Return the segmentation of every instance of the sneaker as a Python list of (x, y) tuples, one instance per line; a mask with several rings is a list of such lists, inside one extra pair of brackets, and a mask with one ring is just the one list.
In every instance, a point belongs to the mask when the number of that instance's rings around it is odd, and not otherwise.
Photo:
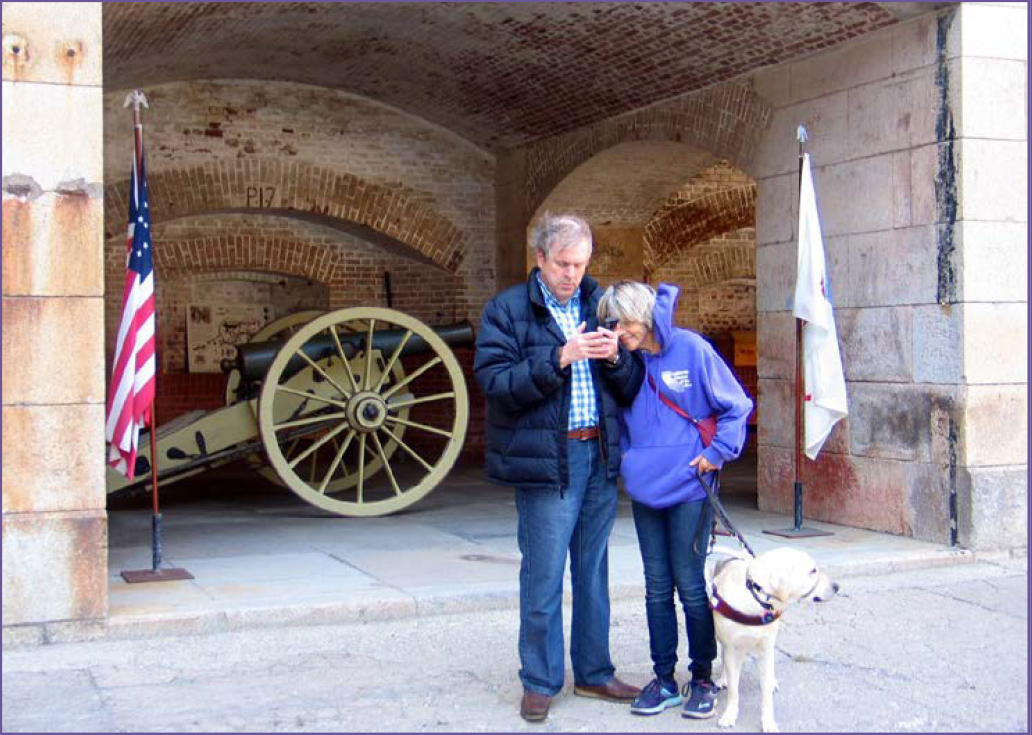
[(704, 719), (712, 717), (715, 713), (715, 702), (718, 691), (718, 687), (711, 680), (694, 680), (684, 686), (683, 693), (685, 698), (682, 716), (687, 718)]
[(650, 715), (659, 714), (667, 708), (680, 705), (683, 701), (678, 692), (676, 681), (672, 680), (665, 681), (655, 678), (647, 685), (631, 705), (631, 712), (640, 715)]

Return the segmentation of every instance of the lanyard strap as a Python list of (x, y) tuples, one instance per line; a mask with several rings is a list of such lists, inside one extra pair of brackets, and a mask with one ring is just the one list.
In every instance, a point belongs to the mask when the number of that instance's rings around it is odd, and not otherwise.
[(663, 403), (677, 414), (695, 424), (699, 423), (694, 418), (661, 392), (650, 374), (647, 377), (649, 384)]

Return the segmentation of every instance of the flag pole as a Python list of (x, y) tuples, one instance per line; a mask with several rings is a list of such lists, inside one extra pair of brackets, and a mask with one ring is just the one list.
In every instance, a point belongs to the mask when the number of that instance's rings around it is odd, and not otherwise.
[[(764, 533), (790, 538), (799, 538), (834, 535), (830, 532), (803, 527), (803, 484), (801, 475), (804, 435), (803, 382), (803, 319), (793, 317), (795, 328), (795, 388), (794, 393), (795, 415), (795, 436), (793, 460), (794, 474), (793, 528), (789, 529), (775, 530), (765, 530)], [(803, 124), (797, 127), (798, 152), (797, 181), (797, 203), (801, 200), (803, 170), (805, 150), (804, 145), (809, 136)]]
[[(794, 466), (794, 523), (793, 530), (798, 531), (802, 530), (803, 514), (802, 510), (803, 498), (803, 486), (801, 476), (801, 459), (803, 451), (803, 372), (802, 368), (803, 358), (802, 332), (803, 326), (802, 319), (794, 318), (795, 326), (795, 345), (796, 349), (795, 372), (795, 443)], [(797, 132), (798, 148), (798, 164), (797, 203), (800, 199), (802, 187), (802, 175), (804, 159), (804, 145), (807, 135), (805, 128), (801, 124)]]
[[(152, 570), (122, 571), (122, 577), (129, 583), (193, 579), (192, 575), (184, 569), (174, 568), (162, 569), (162, 517), (159, 504), (158, 455), (156, 438), (157, 430), (156, 410), (158, 349), (157, 313), (154, 314), (154, 396), (149, 407), (150, 463), (152, 494)], [(145, 94), (140, 90), (134, 90), (126, 96), (124, 106), (132, 105), (134, 125), (134, 161), (138, 184), (143, 173), (143, 132), (140, 107), (149, 107)]]

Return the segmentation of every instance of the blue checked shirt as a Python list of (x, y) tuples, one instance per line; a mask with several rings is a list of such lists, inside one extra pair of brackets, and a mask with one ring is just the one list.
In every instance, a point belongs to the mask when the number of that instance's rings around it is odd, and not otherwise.
[[(598, 415), (595, 390), (588, 360), (577, 360), (571, 364), (572, 372), (571, 399), (568, 430), (598, 426)], [(567, 340), (576, 334), (577, 326), (580, 322), (580, 305), (579, 290), (574, 293), (564, 307), (549, 290), (539, 274), (537, 279), (549, 311)]]

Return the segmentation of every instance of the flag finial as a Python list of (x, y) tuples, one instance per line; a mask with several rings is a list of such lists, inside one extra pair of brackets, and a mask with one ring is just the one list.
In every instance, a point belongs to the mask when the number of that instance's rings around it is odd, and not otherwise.
[(141, 90), (135, 89), (126, 96), (123, 107), (133, 106), (134, 111), (138, 111), (141, 105), (145, 108), (150, 108), (145, 94)]
[(801, 143), (805, 143), (808, 139), (808, 133), (805, 127), (801, 123), (797, 128), (797, 140)]

